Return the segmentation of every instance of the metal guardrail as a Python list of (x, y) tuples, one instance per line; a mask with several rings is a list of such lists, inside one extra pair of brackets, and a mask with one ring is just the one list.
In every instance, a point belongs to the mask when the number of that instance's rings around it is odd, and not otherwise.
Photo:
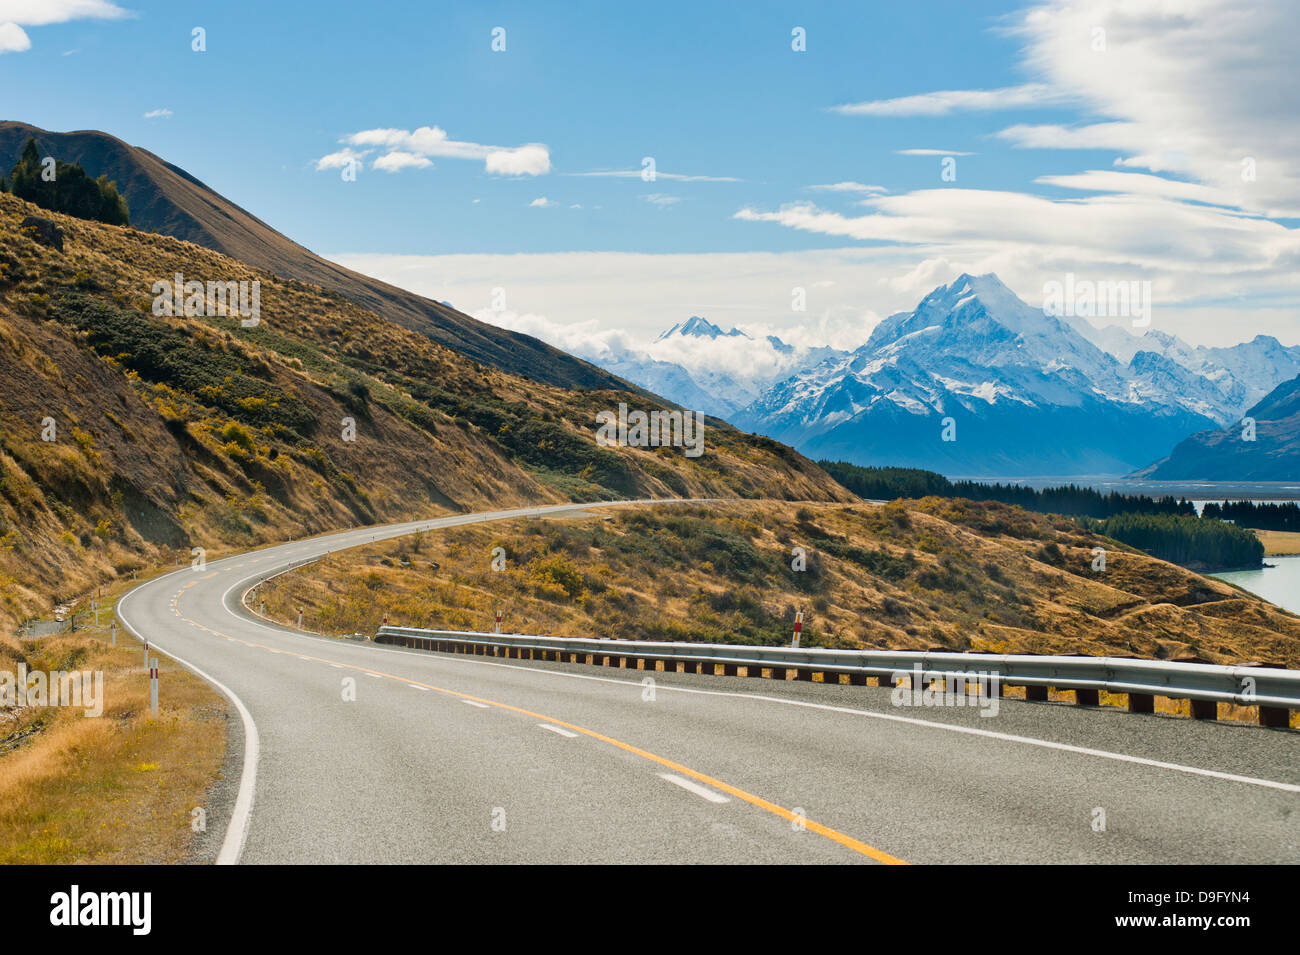
[(910, 676), (918, 665), (927, 679), (959, 680), (987, 674), (998, 675), (998, 684), (1027, 687), (1027, 699), (1046, 700), (1048, 688), (1074, 691), (1079, 704), (1097, 705), (1099, 692), (1128, 695), (1131, 712), (1152, 712), (1154, 696), (1190, 700), (1193, 717), (1214, 719), (1220, 702), (1259, 707), (1261, 725), (1287, 728), (1290, 710), (1300, 709), (1300, 671), (1262, 666), (1228, 666), (1115, 657), (1060, 656), (913, 651), (852, 650), (617, 640), (434, 630), (383, 625), (374, 641), (416, 649), (599, 664), (653, 670), (659, 662), (675, 673), (680, 662), (689, 672), (714, 673), (720, 664), (725, 675), (736, 675), (743, 666), (747, 676), (762, 676), (763, 670), (796, 671), (796, 679), (811, 681), (820, 672), (825, 682), (840, 682), (840, 675), (848, 675), (850, 684), (865, 685), (869, 676), (890, 687), (896, 674)]

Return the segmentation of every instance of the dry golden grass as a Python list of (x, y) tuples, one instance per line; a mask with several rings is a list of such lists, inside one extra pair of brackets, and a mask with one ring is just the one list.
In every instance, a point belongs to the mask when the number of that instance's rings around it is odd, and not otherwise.
[(1266, 556), (1287, 556), (1300, 554), (1300, 532), (1289, 532), (1259, 529), (1255, 529), (1254, 533), (1264, 545)]
[[(707, 432), (705, 457), (688, 459), (677, 448), (604, 450), (594, 444), (595, 413), (625, 400), (649, 408), (655, 403), (617, 391), (569, 391), (491, 370), (330, 292), (272, 275), (187, 242), (48, 213), (7, 194), (0, 196), (0, 397), (0, 471), (0, 625), (13, 623), (130, 569), (169, 561), (192, 546), (245, 548), (342, 527), (425, 517), (453, 511), (567, 500), (681, 496), (848, 500), (852, 496), (808, 460), (777, 443), (713, 423)], [(197, 279), (261, 282), (261, 325), (245, 331), (233, 317), (152, 316), (152, 283), (178, 272)], [(17, 227), (28, 213), (51, 219), (65, 232), (63, 252), (39, 244)], [(40, 421), (55, 418), (59, 440), (42, 441)], [(343, 441), (340, 426), (346, 416), (356, 422), (356, 441)], [(165, 342), (163, 359), (150, 351)]]
[(149, 683), (139, 644), (120, 633), (117, 648), (109, 647), (106, 626), (21, 643), (11, 638), (0, 639), (0, 668), (14, 671), (19, 658), (27, 661), (29, 669), (100, 670), (104, 673), (104, 703), (101, 717), (85, 717), (82, 709), (57, 707), (0, 712), (0, 863), (69, 864), (192, 862), (191, 809), (203, 807), (226, 754), (226, 701), (196, 677), (160, 656), (160, 708), (156, 717), (149, 712)]
[[(1197, 658), (1220, 663), (1255, 661), (1300, 666), (1300, 619), (1228, 585), (1111, 543), (1106, 574), (1091, 573), (1091, 549), (1101, 541), (1072, 523), (994, 504), (953, 506), (931, 500), (882, 507), (739, 502), (601, 511), (579, 522), (531, 520), (450, 529), (349, 551), (271, 581), (256, 593), (271, 616), (291, 623), (302, 605), (307, 628), (329, 634), (373, 633), (386, 613), (394, 623), (435, 628), (491, 630), (498, 606), (507, 630), (559, 635), (753, 643), (785, 643), (796, 608), (804, 610), (806, 645), (1131, 656), (1159, 659)], [(801, 575), (789, 569), (793, 546), (805, 547), (809, 569)], [(500, 546), (508, 557), (505, 571), (492, 570), (493, 549)]]

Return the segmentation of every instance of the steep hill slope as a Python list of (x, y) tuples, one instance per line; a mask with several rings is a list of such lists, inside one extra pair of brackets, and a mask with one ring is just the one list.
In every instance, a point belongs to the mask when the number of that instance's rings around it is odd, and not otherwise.
[(0, 166), (7, 174), (30, 135), (35, 137), (42, 154), (81, 165), (93, 178), (103, 174), (116, 183), (129, 204), (133, 228), (172, 236), (241, 260), (251, 266), (337, 292), (376, 313), (489, 366), (552, 384), (588, 388), (627, 387), (618, 378), (530, 336), (489, 326), (444, 305), (339, 266), (298, 245), (178, 167), (149, 152), (100, 131), (53, 133), (19, 122), (0, 122)]
[(1288, 481), (1300, 480), (1300, 376), (1280, 385), (1247, 411), (1244, 417), (1255, 420), (1254, 440), (1245, 440), (1248, 433), (1242, 421), (1236, 422), (1225, 428), (1205, 431), (1193, 435), (1177, 445), (1168, 457), (1138, 472), (1135, 476), (1157, 480)]
[[(165, 558), (190, 559), (190, 547), (240, 547), (337, 528), (494, 504), (650, 496), (767, 497), (848, 501), (851, 496), (813, 464), (782, 445), (709, 422), (703, 456), (688, 459), (681, 448), (605, 448), (595, 444), (595, 414), (624, 402), (649, 410), (663, 406), (629, 392), (565, 390), (489, 369), (330, 292), (263, 272), (204, 248), (171, 238), (49, 214), (12, 196), (0, 195), (0, 507), (0, 622), (11, 622), (116, 574)], [(244, 329), (237, 317), (154, 315), (154, 283), (178, 274), (198, 281), (260, 281), (260, 324)], [(37, 241), (39, 233), (19, 226), (28, 215), (45, 216), (63, 231), (63, 251)]]

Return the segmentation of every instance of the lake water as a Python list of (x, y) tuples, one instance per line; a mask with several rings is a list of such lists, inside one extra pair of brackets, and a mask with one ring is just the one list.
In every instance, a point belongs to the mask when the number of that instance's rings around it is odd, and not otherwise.
[(1266, 557), (1265, 562), (1276, 566), (1256, 570), (1236, 571), (1210, 575), (1236, 585), (1294, 613), (1300, 614), (1300, 555), (1279, 557)]

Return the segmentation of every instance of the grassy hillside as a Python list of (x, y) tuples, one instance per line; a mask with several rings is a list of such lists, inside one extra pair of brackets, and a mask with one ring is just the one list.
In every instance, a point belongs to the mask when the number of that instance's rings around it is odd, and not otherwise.
[[(1300, 620), (1252, 596), (1084, 531), (1070, 520), (1037, 515), (1001, 504), (931, 498), (883, 505), (743, 502), (602, 511), (586, 519), (462, 527), (351, 551), (271, 581), (256, 593), (269, 615), (291, 624), (302, 605), (307, 628), (330, 634), (373, 633), (385, 613), (397, 624), (454, 629), (489, 629), (500, 606), (506, 630), (578, 636), (768, 644), (789, 642), (795, 610), (806, 610), (804, 645), (1138, 656), (1163, 659), (1195, 656), (1216, 662), (1260, 661), (1300, 665)], [(1091, 571), (1094, 546), (1109, 551), (1105, 572)], [(806, 549), (806, 570), (792, 570), (794, 547)], [(506, 554), (505, 569), (493, 570), (494, 547)]]
[[(595, 413), (624, 401), (643, 408), (659, 407), (642, 397), (611, 391), (568, 391), (491, 370), (321, 288), (275, 277), (190, 243), (44, 212), (11, 196), (0, 195), (0, 425), (0, 622), (12, 622), (133, 567), (189, 555), (190, 547), (240, 547), (337, 528), (491, 505), (640, 496), (768, 497), (846, 501), (851, 496), (811, 463), (784, 446), (712, 422), (702, 458), (686, 458), (680, 449), (609, 449), (594, 443)], [(151, 315), (153, 283), (180, 273), (195, 280), (261, 280), (261, 323), (245, 330), (234, 317), (193, 318)], [(62, 253), (19, 227), (27, 215), (43, 215), (64, 230)], [(355, 421), (355, 441), (343, 440), (344, 418)], [(44, 441), (46, 419), (54, 419), (56, 441)]]
[(624, 387), (617, 377), (527, 335), (490, 326), (455, 309), (337, 265), (299, 245), (180, 168), (151, 153), (95, 129), (57, 134), (21, 122), (1, 121), (0, 126), (0, 168), (7, 175), (29, 137), (35, 137), (42, 156), (53, 155), (57, 160), (80, 164), (93, 177), (104, 175), (118, 185), (130, 208), (133, 227), (182, 239), (289, 279), (310, 283), (340, 294), (390, 320), (490, 366), (556, 385), (587, 388)]

